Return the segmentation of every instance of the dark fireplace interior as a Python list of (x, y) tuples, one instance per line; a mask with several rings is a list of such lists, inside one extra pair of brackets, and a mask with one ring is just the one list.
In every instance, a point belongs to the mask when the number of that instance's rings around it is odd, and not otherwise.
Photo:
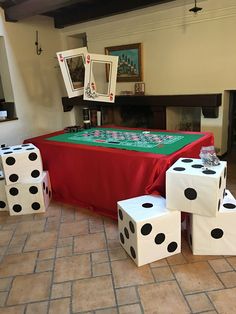
[(128, 127), (171, 130), (200, 131), (201, 112), (205, 118), (218, 118), (219, 107), (221, 104), (221, 94), (197, 94), (195, 95), (156, 95), (138, 96), (134, 95), (130, 96), (116, 96), (115, 103), (108, 103), (85, 101), (80, 97), (71, 98), (63, 97), (62, 100), (64, 111), (70, 111), (74, 105), (78, 105), (81, 107), (87, 107), (94, 111), (98, 110), (102, 112), (102, 125), (114, 125)]

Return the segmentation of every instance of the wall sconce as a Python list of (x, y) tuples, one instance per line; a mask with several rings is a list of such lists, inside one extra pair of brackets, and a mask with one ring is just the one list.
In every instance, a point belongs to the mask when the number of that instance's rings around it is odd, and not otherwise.
[(196, 14), (197, 12), (202, 10), (202, 8), (198, 7), (197, 6), (197, 0), (195, 0), (195, 6), (188, 11), (193, 12)]
[(39, 45), (38, 38), (38, 31), (36, 31), (36, 41), (35, 39), (36, 53), (37, 55), (41, 55), (42, 51), (43, 51), (40, 44)]

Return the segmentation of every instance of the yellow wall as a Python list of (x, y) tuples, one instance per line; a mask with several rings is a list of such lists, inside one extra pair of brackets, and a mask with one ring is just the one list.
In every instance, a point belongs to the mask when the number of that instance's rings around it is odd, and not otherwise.
[[(63, 112), (61, 101), (61, 91), (59, 81), (60, 70), (57, 68), (56, 51), (60, 50), (61, 44), (58, 30), (54, 28), (52, 19), (46, 17), (40, 16), (20, 22), (14, 23), (5, 22), (2, 10), (0, 10), (0, 36), (4, 36), (15, 104), (18, 120), (0, 123), (0, 144), (4, 144), (11, 145), (21, 143), (24, 139), (48, 132), (62, 129), (64, 126), (70, 124), (71, 120), (69, 115)], [(35, 51), (35, 33), (37, 29), (39, 32), (39, 39), (42, 45), (43, 52), (39, 57)]]

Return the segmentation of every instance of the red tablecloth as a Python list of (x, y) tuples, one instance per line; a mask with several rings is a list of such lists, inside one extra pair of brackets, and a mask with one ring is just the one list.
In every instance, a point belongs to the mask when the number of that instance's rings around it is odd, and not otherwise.
[(62, 133), (56, 132), (54, 133), (45, 135), (25, 140), (25, 143), (30, 142), (39, 148), (42, 156), (44, 169), (49, 171), (54, 199), (66, 203), (85, 207), (93, 210), (101, 214), (117, 219), (117, 201), (146, 194), (158, 193), (165, 196), (165, 174), (167, 169), (180, 157), (186, 157), (199, 158), (199, 153), (202, 146), (208, 146), (213, 145), (213, 135), (205, 132), (203, 137), (168, 156), (124, 150), (84, 145), (47, 141), (46, 138)]

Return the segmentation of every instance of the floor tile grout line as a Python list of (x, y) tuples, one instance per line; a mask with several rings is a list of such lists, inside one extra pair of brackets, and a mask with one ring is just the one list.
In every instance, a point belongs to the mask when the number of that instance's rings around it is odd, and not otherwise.
[[(51, 302), (50, 303), (52, 295), (52, 290), (54, 283), (54, 278), (56, 259), (57, 246), (59, 238), (60, 230), (60, 223), (57, 229), (57, 239), (55, 245), (55, 249), (54, 256), (53, 260), (54, 260), (53, 264), (53, 268), (51, 272), (51, 281), (49, 294), (47, 308), (47, 313), (49, 314)], [(60, 219), (62, 215), (62, 209), (60, 205)], [(46, 223), (45, 226), (44, 233), (48, 231), (45, 231), (46, 227)], [(47, 217), (48, 218), (51, 216)]]
[(207, 262), (209, 266), (212, 270), (216, 276), (219, 281), (220, 281), (224, 289), (228, 289), (227, 288), (219, 277), (217, 272), (216, 272), (212, 266), (209, 262), (209, 260), (207, 260)]
[(111, 272), (111, 274), (110, 274), (112, 282), (113, 290), (115, 301), (116, 306), (118, 313), (120, 313), (118, 303), (117, 294), (116, 296), (115, 282), (113, 274), (111, 261), (109, 252), (108, 247), (108, 241), (106, 225), (104, 219), (103, 220), (104, 232), (106, 244), (106, 249), (109, 263)]
[(173, 266), (174, 266), (176, 265), (171, 266), (171, 264), (170, 266), (167, 259), (167, 262), (173, 275), (175, 281), (180, 290), (181, 293), (186, 303), (186, 304), (188, 307), (190, 311), (190, 313), (193, 313), (190, 305), (186, 297), (186, 296), (183, 291), (179, 283), (173, 270)]
[[(16, 274), (15, 276), (11, 276), (12, 278), (11, 284), (10, 285), (9, 290), (7, 294), (7, 296), (4, 303), (4, 306), (7, 306), (7, 304), (9, 297), (10, 293), (13, 283), (13, 282), (16, 277)], [(6, 253), (8, 250), (11, 242), (15, 234), (16, 230), (16, 228), (14, 228), (14, 230), (12, 234), (11, 240), (8, 243), (7, 248), (6, 250), (3, 258), (7, 256)], [(27, 236), (25, 240), (26, 242), (27, 238)], [(1, 260), (0, 265), (2, 261), (3, 260)]]

